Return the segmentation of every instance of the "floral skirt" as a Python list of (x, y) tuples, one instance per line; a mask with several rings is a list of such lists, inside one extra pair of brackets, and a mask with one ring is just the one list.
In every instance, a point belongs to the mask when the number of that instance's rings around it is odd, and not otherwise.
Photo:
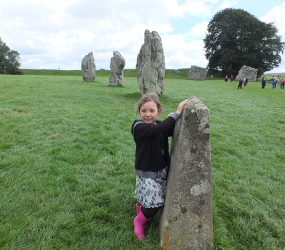
[(140, 202), (143, 207), (148, 208), (159, 207), (164, 205), (164, 201), (166, 190), (166, 185), (167, 169), (162, 169), (164, 170), (158, 171), (158, 175), (156, 179), (148, 178), (137, 176), (136, 177), (136, 181), (135, 198)]

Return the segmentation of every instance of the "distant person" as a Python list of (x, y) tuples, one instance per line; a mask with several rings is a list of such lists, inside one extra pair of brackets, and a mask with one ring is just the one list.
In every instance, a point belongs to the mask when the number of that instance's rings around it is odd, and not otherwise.
[(228, 81), (228, 77), (227, 74), (224, 80), (225, 80), (226, 83)]
[(248, 83), (248, 78), (246, 76), (244, 79), (244, 88), (245, 90)]
[(231, 83), (234, 79), (233, 75), (232, 74), (230, 77)]
[(272, 80), (272, 89), (276, 89), (276, 88), (278, 81), (276, 77), (275, 76)]
[(241, 77), (239, 77), (239, 80), (238, 89), (242, 89), (243, 81)]
[(280, 84), (280, 88), (284, 90), (285, 79), (283, 77)]
[(172, 113), (163, 121), (158, 121), (157, 118), (162, 112), (162, 108), (159, 100), (157, 96), (153, 94), (147, 94), (142, 96), (138, 103), (137, 112), (141, 117), (141, 120), (135, 120), (132, 125), (132, 134), (136, 145), (135, 162), (136, 185), (135, 196), (138, 201), (136, 208), (137, 216), (133, 219), (134, 227), (134, 233), (138, 239), (143, 240), (145, 237), (145, 231), (144, 226), (160, 209), (164, 204), (164, 200), (166, 189), (167, 172), (169, 165), (169, 160), (168, 137), (172, 135), (176, 121), (179, 119), (184, 107), (188, 100), (182, 101), (178, 106), (176, 112)]
[(264, 89), (266, 85), (266, 77), (264, 75), (261, 82), (262, 82), (262, 88)]

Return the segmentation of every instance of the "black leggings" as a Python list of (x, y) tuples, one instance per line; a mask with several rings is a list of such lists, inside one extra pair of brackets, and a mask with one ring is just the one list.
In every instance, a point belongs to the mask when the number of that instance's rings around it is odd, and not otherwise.
[(152, 218), (156, 213), (157, 215), (157, 213), (160, 209), (162, 207), (147, 208), (142, 207), (142, 208), (141, 210), (145, 217), (148, 219)]

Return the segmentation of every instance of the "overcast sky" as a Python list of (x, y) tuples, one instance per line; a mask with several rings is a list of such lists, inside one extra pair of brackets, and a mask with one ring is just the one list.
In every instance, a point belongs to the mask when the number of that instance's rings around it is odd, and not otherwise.
[[(95, 64), (97, 69), (110, 69), (110, 60), (113, 55), (113, 51), (119, 51), (126, 60), (125, 68), (132, 69), (136, 67), (136, 59), (144, 39), (144, 31), (147, 29), (151, 31), (157, 31), (161, 37), (165, 55), (166, 69), (189, 68), (193, 65), (207, 67), (203, 41), (208, 23), (217, 12), (225, 8), (243, 9), (264, 22), (274, 22), (282, 38), (285, 42), (285, 0), (261, 0), (257, 1), (247, 0), (104, 0), (0, 0), (0, 37), (10, 49), (18, 51), (21, 56), (21, 69), (62, 69), (71, 70), (80, 69), (82, 58), (90, 52), (94, 53)], [(285, 72), (285, 54), (283, 54), (281, 65), (271, 72)]]

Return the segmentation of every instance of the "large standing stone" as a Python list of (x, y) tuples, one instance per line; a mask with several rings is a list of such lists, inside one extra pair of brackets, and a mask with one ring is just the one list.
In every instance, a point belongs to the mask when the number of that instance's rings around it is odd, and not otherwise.
[(96, 68), (94, 60), (93, 53), (91, 52), (83, 58), (81, 65), (82, 76), (84, 81), (95, 81), (96, 75)]
[(161, 245), (163, 249), (173, 250), (186, 249), (213, 249), (213, 230), (212, 207), (211, 168), (210, 143), (209, 120), (209, 115), (208, 108), (196, 97), (191, 97), (185, 107), (181, 119), (176, 123), (171, 147), (171, 164), (168, 177), (167, 189), (164, 208), (160, 221), (160, 229)]
[(161, 39), (159, 35), (156, 31), (150, 32), (149, 30), (145, 30), (145, 34), (144, 43), (141, 47), (140, 51), (137, 57), (137, 65), (136, 63), (138, 85), (140, 90), (141, 94), (152, 93), (159, 94), (163, 94), (164, 88), (165, 64), (165, 60), (163, 48)]
[(244, 65), (243, 65), (238, 74), (236, 77), (236, 81), (237, 80), (241, 77), (242, 79), (247, 78), (248, 78), (248, 81), (256, 81), (258, 70), (259, 69), (252, 68), (248, 66)]
[(188, 79), (191, 80), (204, 80), (206, 76), (208, 70), (205, 68), (200, 67), (196, 66), (191, 66), (188, 73)]
[(110, 66), (111, 70), (109, 78), (109, 85), (112, 86), (122, 86), (123, 84), (124, 77), (123, 72), (123, 70), (125, 66), (125, 60), (121, 54), (117, 51), (113, 51), (113, 56), (111, 59)]

